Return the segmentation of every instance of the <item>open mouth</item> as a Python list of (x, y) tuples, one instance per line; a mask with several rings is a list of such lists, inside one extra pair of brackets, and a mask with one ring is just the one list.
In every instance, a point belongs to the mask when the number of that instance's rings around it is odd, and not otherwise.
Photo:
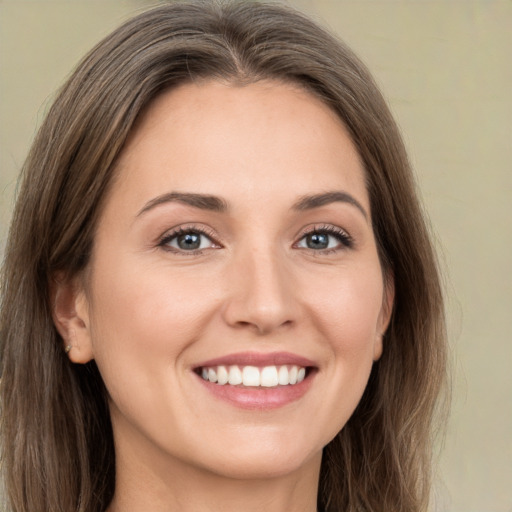
[(255, 387), (274, 388), (280, 386), (293, 386), (302, 382), (312, 370), (312, 368), (295, 365), (274, 365), (261, 367), (249, 365), (244, 366), (238, 365), (215, 365), (196, 368), (195, 371), (203, 380), (223, 386)]

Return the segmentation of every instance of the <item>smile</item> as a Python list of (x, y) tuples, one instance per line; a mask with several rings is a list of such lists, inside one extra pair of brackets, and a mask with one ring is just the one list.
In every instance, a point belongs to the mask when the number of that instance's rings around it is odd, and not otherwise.
[(205, 361), (194, 367), (193, 371), (204, 389), (213, 396), (236, 407), (244, 409), (271, 410), (285, 406), (301, 399), (311, 387), (319, 368), (317, 363), (311, 359), (288, 352), (258, 353), (252, 351), (227, 355)]
[(233, 365), (229, 366), (219, 365), (218, 366), (202, 367), (200, 370), (201, 377), (206, 381), (220, 385), (225, 385), (251, 387), (264, 387), (269, 388), (281, 386), (295, 385), (303, 381), (306, 375), (306, 368), (295, 365), (276, 365), (261, 367), (253, 366), (249, 365), (245, 366)]

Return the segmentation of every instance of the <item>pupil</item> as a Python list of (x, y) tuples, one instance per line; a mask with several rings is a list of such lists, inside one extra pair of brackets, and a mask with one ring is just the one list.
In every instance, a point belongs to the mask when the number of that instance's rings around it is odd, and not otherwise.
[(200, 235), (193, 233), (188, 233), (179, 236), (177, 241), (180, 248), (186, 250), (191, 250), (198, 249), (200, 245)]
[(321, 233), (315, 233), (308, 236), (307, 240), (307, 244), (308, 248), (315, 249), (324, 249), (328, 247), (329, 239), (327, 234)]

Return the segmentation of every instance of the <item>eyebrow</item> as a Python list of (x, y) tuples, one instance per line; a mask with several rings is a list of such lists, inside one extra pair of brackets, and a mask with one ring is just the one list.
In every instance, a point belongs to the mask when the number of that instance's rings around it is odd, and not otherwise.
[(179, 202), (199, 209), (220, 212), (225, 212), (228, 208), (227, 203), (222, 199), (216, 196), (194, 193), (172, 192), (158, 196), (146, 203), (142, 209), (138, 212), (137, 217), (160, 205), (171, 202)]
[[(222, 213), (228, 211), (228, 205), (226, 201), (218, 196), (195, 193), (175, 192), (171, 192), (156, 197), (147, 202), (142, 209), (138, 212), (137, 217), (160, 205), (171, 202), (179, 202), (200, 209)], [(368, 214), (360, 202), (355, 199), (352, 195), (342, 191), (330, 191), (328, 192), (303, 196), (294, 204), (292, 208), (297, 211), (302, 211), (309, 210), (333, 203), (340, 202), (349, 204), (357, 208), (362, 213), (366, 220), (368, 220)]]
[(330, 191), (328, 192), (311, 195), (303, 196), (294, 204), (293, 209), (300, 211), (308, 210), (320, 207), (329, 204), (337, 202), (347, 203), (357, 208), (362, 213), (366, 220), (368, 220), (369, 216), (364, 207), (351, 195), (343, 191)]

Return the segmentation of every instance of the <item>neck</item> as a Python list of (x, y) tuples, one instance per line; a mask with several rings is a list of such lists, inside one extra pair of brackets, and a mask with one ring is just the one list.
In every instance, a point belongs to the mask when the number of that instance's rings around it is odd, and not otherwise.
[(295, 512), (316, 512), (316, 485), (313, 489), (306, 485), (301, 485), (300, 480), (293, 483), (274, 480), (246, 481), (223, 481), (217, 480), (217, 485), (210, 481), (206, 484), (195, 478), (179, 488), (173, 485), (164, 489), (155, 489), (154, 483), (147, 486), (147, 482), (138, 482), (137, 486), (132, 486), (131, 492), (122, 485), (116, 486), (116, 493), (108, 512), (144, 512), (148, 510), (155, 512), (233, 512), (243, 510), (247, 512), (254, 512), (264, 510), (268, 512), (287, 512), (291, 510)]

